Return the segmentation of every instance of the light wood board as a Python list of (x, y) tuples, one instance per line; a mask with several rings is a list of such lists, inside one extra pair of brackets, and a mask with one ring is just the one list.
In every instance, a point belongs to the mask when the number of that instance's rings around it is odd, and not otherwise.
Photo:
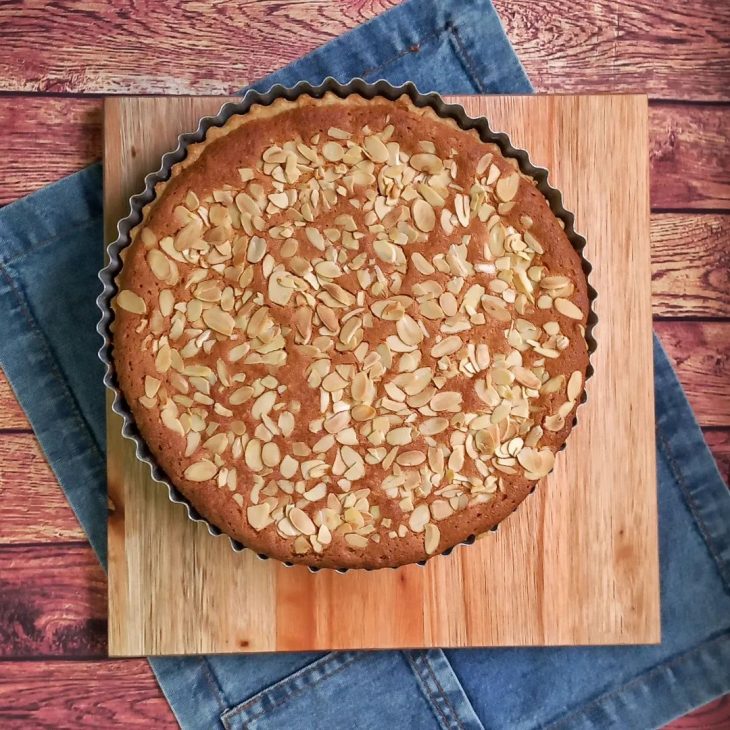
[[(579, 409), (579, 421), (552, 474), (494, 534), (419, 567), (339, 575), (327, 570), (317, 574), (232, 552), (226, 539), (211, 537), (204, 526), (189, 522), (182, 507), (168, 502), (165, 488), (152, 482), (147, 465), (136, 462), (132, 443), (120, 437), (120, 419), (108, 409), (109, 549), (109, 653), (126, 655), (401, 647), (652, 643), (660, 640), (650, 287), (647, 104), (645, 96), (537, 96), (533, 97), (457, 97), (471, 115), (487, 115), (493, 129), (508, 131), (514, 144), (529, 151), (532, 162), (550, 169), (550, 182), (562, 190), (565, 206), (576, 214), (576, 227), (589, 241), (585, 253), (594, 266), (590, 281), (598, 291), (595, 374), (588, 384), (588, 403)], [(107, 243), (115, 238), (116, 221), (127, 213), (129, 196), (142, 189), (144, 174), (158, 167), (161, 154), (175, 147), (177, 134), (194, 129), (200, 116), (217, 113), (225, 97), (120, 98), (105, 100), (105, 211)]]

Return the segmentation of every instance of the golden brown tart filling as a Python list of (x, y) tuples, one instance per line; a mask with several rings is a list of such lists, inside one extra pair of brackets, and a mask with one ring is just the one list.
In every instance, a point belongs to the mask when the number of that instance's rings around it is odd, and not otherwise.
[(191, 148), (149, 205), (126, 253), (115, 304), (114, 355), (119, 382), (141, 434), (170, 480), (208, 520), (252, 549), (282, 560), (339, 568), (393, 566), (422, 560), (501, 522), (550, 469), (572, 426), (588, 363), (585, 329), (589, 306), (581, 260), (536, 185), (493, 145), (403, 98), (396, 100), (327, 97), (280, 101), (234, 117)]

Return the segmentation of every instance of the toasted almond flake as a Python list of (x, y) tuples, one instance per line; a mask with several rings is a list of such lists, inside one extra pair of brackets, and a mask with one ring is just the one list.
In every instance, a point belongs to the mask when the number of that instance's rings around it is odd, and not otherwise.
[(379, 259), (388, 264), (396, 264), (402, 256), (402, 253), (398, 247), (388, 241), (378, 239), (373, 244), (373, 248)]
[(345, 536), (345, 542), (351, 547), (359, 549), (363, 549), (367, 547), (369, 542), (366, 537), (356, 533), (346, 533)]
[(116, 302), (118, 306), (127, 311), (136, 314), (144, 314), (146, 311), (146, 305), (143, 299), (138, 295), (130, 290), (121, 290), (116, 297)]
[(581, 371), (574, 371), (569, 378), (567, 386), (567, 396), (570, 401), (575, 401), (581, 392), (583, 378)]
[(530, 369), (523, 367), (514, 367), (512, 371), (518, 383), (532, 389), (539, 389), (541, 386), (541, 381)]
[(396, 330), (401, 340), (407, 345), (418, 345), (423, 341), (424, 337), (423, 333), (417, 322), (409, 315), (406, 314), (396, 322)]
[(247, 261), (251, 263), (259, 263), (264, 257), (267, 251), (267, 245), (265, 239), (258, 236), (253, 236), (249, 242), (247, 250)]
[(333, 279), (342, 275), (342, 270), (336, 263), (328, 261), (323, 261), (316, 264), (314, 268), (318, 276)]
[(170, 277), (171, 271), (171, 262), (164, 253), (158, 249), (151, 249), (147, 254), (146, 258), (149, 268), (158, 280), (165, 281)]
[(249, 506), (246, 512), (248, 524), (257, 531), (260, 531), (274, 522), (270, 516), (271, 510), (271, 504), (267, 502), (264, 502), (260, 504)]
[(430, 513), (428, 505), (425, 503), (419, 503), (409, 516), (408, 525), (411, 530), (416, 533), (423, 532), (425, 525), (430, 522)]
[(429, 276), (435, 272), (435, 269), (431, 263), (419, 252), (414, 252), (411, 256), (411, 260), (418, 272), (425, 276)]
[(314, 535), (317, 531), (316, 527), (309, 516), (301, 509), (295, 507), (289, 512), (288, 517), (292, 525), (301, 533), (307, 535)]
[(268, 414), (273, 408), (276, 401), (276, 391), (266, 391), (256, 399), (251, 408), (251, 417), (260, 420), (262, 416)]
[(331, 162), (339, 162), (343, 157), (345, 152), (343, 146), (336, 142), (328, 142), (323, 145), (322, 152), (325, 159)]
[(583, 320), (583, 314), (579, 307), (569, 300), (564, 298), (555, 298), (554, 303), (555, 309), (560, 313), (569, 318), (575, 320)]
[(352, 408), (351, 412), (353, 420), (357, 422), (362, 422), (370, 420), (375, 416), (377, 412), (376, 409), (369, 405), (360, 404)]
[(190, 481), (201, 482), (207, 481), (213, 478), (218, 473), (218, 467), (212, 462), (208, 460), (201, 460), (203, 461), (196, 462), (187, 467), (184, 473), (184, 477)]
[(422, 435), (427, 436), (433, 436), (446, 430), (449, 425), (448, 419), (441, 417), (434, 417), (424, 420), (418, 427)]
[(145, 395), (149, 398), (154, 398), (159, 390), (161, 384), (160, 380), (150, 375), (146, 375), (144, 387), (145, 387)]
[(418, 229), (424, 232), (429, 232), (434, 229), (436, 221), (435, 213), (433, 208), (427, 201), (420, 199), (416, 199), (413, 204), (412, 209), (413, 220)]
[(202, 312), (202, 316), (204, 323), (211, 329), (229, 337), (232, 333), (235, 325), (235, 321), (231, 315), (217, 307), (213, 307)]
[(402, 466), (418, 466), (426, 461), (426, 454), (420, 451), (412, 450), (411, 451), (401, 452), (396, 458), (396, 463)]
[(299, 467), (299, 463), (289, 455), (285, 455), (280, 464), (280, 474), (286, 479), (291, 479), (296, 473)]
[(436, 412), (445, 411), (457, 412), (460, 410), (462, 401), (462, 395), (460, 392), (452, 391), (446, 391), (435, 394), (431, 399), (429, 403), (431, 409)]
[(159, 348), (159, 349), (155, 359), (155, 368), (157, 372), (162, 373), (166, 372), (170, 369), (172, 362), (171, 348), (166, 344)]
[(428, 555), (432, 555), (437, 552), (440, 540), (440, 531), (438, 527), (429, 521), (424, 527), (425, 538), (424, 541), (424, 547), (425, 551)]
[(263, 464), (261, 456), (262, 444), (259, 439), (251, 439), (247, 442), (244, 454), (244, 459), (246, 464), (252, 471), (257, 472), (263, 470)]
[(475, 171), (476, 171), (476, 175), (480, 176), (483, 175), (487, 168), (491, 163), (493, 158), (493, 153), (485, 153), (480, 159), (477, 163)]
[(437, 155), (428, 153), (417, 153), (412, 156), (409, 161), (410, 164), (414, 169), (434, 175), (442, 171), (443, 167), (443, 162)]
[(224, 452), (228, 445), (228, 440), (226, 432), (220, 432), (212, 436), (203, 443), (203, 448), (204, 448), (214, 453), (220, 454)]
[(461, 338), (456, 335), (450, 335), (442, 340), (433, 347), (430, 352), (431, 356), (437, 359), (457, 352), (463, 345)]
[(272, 468), (278, 465), (281, 459), (281, 455), (280, 450), (277, 444), (273, 442), (268, 442), (262, 446), (261, 455), (262, 460), (265, 466)]
[(500, 177), (495, 186), (495, 192), (498, 198), (503, 202), (509, 202), (514, 198), (518, 190), (520, 178), (518, 173), (512, 172)]
[(389, 157), (388, 149), (380, 138), (375, 135), (365, 137), (363, 145), (366, 153), (368, 157), (377, 163), (384, 163), (388, 161)]

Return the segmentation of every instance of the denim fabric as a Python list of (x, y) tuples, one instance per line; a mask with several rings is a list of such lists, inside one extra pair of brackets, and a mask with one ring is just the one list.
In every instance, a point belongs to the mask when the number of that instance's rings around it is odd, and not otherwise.
[[(309, 653), (153, 659), (152, 665), (181, 725), (187, 728), (377, 728), (389, 726), (423, 728), (539, 727), (592, 728), (655, 727), (730, 689), (730, 499), (663, 350), (654, 342), (662, 597), (662, 643), (656, 646), (581, 648)], [(104, 402), (94, 300), (100, 288), (95, 276), (102, 263), (101, 170), (96, 165), (0, 210), (0, 361), (63, 488), (103, 564), (106, 559), (106, 518), (104, 446)], [(532, 89), (502, 30), (489, 0), (411, 0), (255, 85), (264, 90), (272, 83), (319, 82), (326, 76), (415, 81), (421, 90), (448, 93), (527, 93)]]

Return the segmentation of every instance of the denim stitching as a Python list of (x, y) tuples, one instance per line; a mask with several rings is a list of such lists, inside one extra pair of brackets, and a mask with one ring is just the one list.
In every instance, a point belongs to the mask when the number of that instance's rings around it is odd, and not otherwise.
[(428, 658), (427, 654), (424, 654), (423, 658), (424, 662), (436, 685), (444, 701), (451, 713), (452, 717), (456, 724), (456, 726), (459, 730), (463, 730), (463, 726), (460, 720), (458, 713), (451, 702), (451, 701), (440, 682)]
[[(277, 684), (284, 683), (296, 676), (304, 677), (318, 669), (323, 670), (322, 676), (315, 680), (309, 680), (306, 685), (289, 693), (279, 701), (274, 702), (274, 708), (278, 707), (310, 688), (315, 686), (325, 679), (329, 679), (359, 657), (354, 653), (343, 661), (341, 655), (333, 654), (327, 661), (320, 664), (318, 660), (287, 678), (281, 680), (267, 689), (261, 691), (248, 700), (226, 712), (225, 723), (231, 718), (244, 712), (250, 707), (262, 701), (263, 697), (270, 695)], [(266, 708), (248, 718), (244, 727), (248, 727), (251, 722), (266, 714)], [(337, 660), (342, 663), (327, 674), (327, 668)]]
[(216, 697), (220, 711), (225, 711), (228, 705), (228, 701), (215, 675), (208, 659), (208, 657), (204, 656), (200, 658), (201, 667), (204, 673), (207, 682)]
[(455, 52), (472, 82), (478, 91), (483, 94), (487, 94), (488, 92), (481, 82), (474, 63), (467, 51), (462, 41), (457, 27), (453, 22), (449, 21), (446, 26), (446, 28), (453, 42)]
[(558, 728), (562, 726), (571, 727), (572, 719), (585, 714), (591, 709), (599, 706), (632, 686), (645, 682), (651, 677), (660, 673), (664, 670), (681, 663), (696, 654), (701, 653), (713, 645), (727, 640), (730, 636), (730, 632), (726, 631), (712, 639), (708, 640), (697, 646), (667, 661), (653, 667), (648, 671), (639, 675), (621, 686), (585, 704), (568, 714), (555, 721), (543, 726), (545, 728)]
[(415, 44), (387, 59), (377, 66), (363, 70), (360, 75), (363, 78), (373, 73), (379, 72), (388, 66), (406, 56), (420, 52), (423, 45), (429, 42), (443, 33), (447, 27), (442, 27), (424, 36), (420, 39), (419, 43)]
[(430, 698), (433, 697), (434, 701), (429, 701), (429, 704), (434, 712), (437, 716), (437, 720), (441, 717), (441, 723), (442, 727), (448, 728), (449, 724), (449, 720), (445, 714), (443, 709), (435, 700), (435, 693), (432, 693), (421, 674), (417, 661), (417, 657), (413, 657), (411, 652), (403, 652), (416, 675), (419, 680), (419, 684)]
[(702, 536), (718, 568), (723, 586), (727, 592), (729, 587), (726, 578), (724, 560), (718, 553), (713, 540), (711, 531), (706, 525), (700, 515), (693, 494), (686, 481), (678, 463), (672, 453), (668, 442), (658, 427), (657, 432), (659, 445), (668, 462), (673, 476), (685, 497), (688, 505)]
[[(4, 260), (0, 260), (0, 266), (6, 266), (15, 263), (26, 256), (39, 250), (51, 244), (68, 235), (68, 231), (41, 240), (33, 244), (29, 247), (24, 248), (22, 252), (10, 259)], [(95, 225), (99, 222), (95, 219), (91, 218), (82, 223), (71, 223), (70, 225), (79, 230), (83, 230), (92, 225)]]
[(0, 273), (7, 281), (10, 287), (10, 291), (15, 294), (21, 309), (30, 327), (39, 338), (39, 343), (46, 357), (50, 372), (60, 383), (71, 405), (70, 413), (76, 424), (81, 430), (86, 432), (90, 442), (96, 451), (98, 456), (105, 462), (105, 456), (92, 431), (79, 409), (78, 404), (65, 378), (58, 368), (57, 362), (51, 351), (46, 338), (39, 326), (35, 318), (30, 311), (27, 301), (4, 265), (0, 265)]

